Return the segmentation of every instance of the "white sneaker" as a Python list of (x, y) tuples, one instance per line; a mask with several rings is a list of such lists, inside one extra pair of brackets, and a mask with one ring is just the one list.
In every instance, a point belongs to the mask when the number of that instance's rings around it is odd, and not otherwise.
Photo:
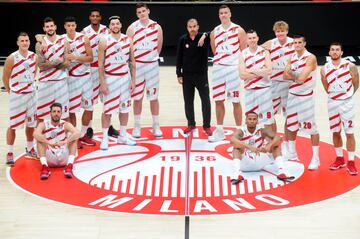
[(153, 130), (152, 132), (155, 137), (162, 137), (163, 135), (162, 131), (161, 130), (159, 125), (153, 125)]
[(101, 144), (100, 145), (100, 150), (108, 150), (108, 140), (102, 140)]
[(136, 138), (140, 138), (141, 134), (141, 129), (140, 125), (135, 125), (132, 132), (132, 137)]
[(135, 146), (136, 144), (136, 142), (132, 139), (126, 135), (127, 136), (123, 136), (119, 135), (117, 141), (118, 144), (125, 144), (131, 146)]
[(222, 130), (220, 130), (216, 129), (211, 136), (208, 137), (208, 141), (211, 142), (217, 142), (221, 141), (225, 139), (224, 131)]
[(318, 157), (313, 157), (308, 167), (309, 170), (316, 170), (318, 169), (320, 165), (320, 161)]

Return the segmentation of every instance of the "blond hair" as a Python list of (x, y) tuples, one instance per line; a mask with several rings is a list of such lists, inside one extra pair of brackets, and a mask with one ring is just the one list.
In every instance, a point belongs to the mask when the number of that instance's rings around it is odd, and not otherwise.
[(273, 27), (273, 31), (275, 31), (279, 29), (283, 29), (288, 31), (289, 29), (289, 25), (284, 21), (278, 21), (274, 23)]

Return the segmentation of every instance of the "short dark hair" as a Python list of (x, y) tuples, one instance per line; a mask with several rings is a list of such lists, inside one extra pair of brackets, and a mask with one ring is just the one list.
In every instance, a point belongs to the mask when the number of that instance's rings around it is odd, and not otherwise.
[(76, 18), (72, 16), (68, 16), (64, 19), (64, 23), (71, 22), (75, 22), (76, 24)]
[(119, 20), (120, 22), (120, 17), (118, 16), (113, 16), (109, 17), (109, 23), (113, 20)]
[(245, 32), (247, 33), (256, 33), (257, 35), (257, 33), (254, 29), (250, 29)]
[(147, 9), (149, 9), (149, 8), (146, 3), (137, 3), (136, 5), (136, 9), (144, 7)]
[(101, 13), (99, 9), (95, 8), (94, 8), (90, 10), (90, 15), (94, 12), (98, 12), (100, 16), (101, 14)]
[(25, 36), (29, 37), (28, 33), (22, 31), (22, 32), (19, 33), (17, 37), (18, 40), (20, 36)]
[(55, 25), (55, 23), (54, 19), (50, 17), (47, 17), (43, 20), (44, 24), (49, 22), (53, 22)]
[(293, 39), (298, 38), (303, 38), (303, 41), (306, 42), (306, 39), (304, 35), (300, 34), (297, 34), (293, 36)]
[(339, 42), (332, 42), (330, 45), (330, 49), (332, 45), (333, 46), (340, 46), (340, 49), (343, 50), (343, 47), (341, 43)]
[(223, 4), (221, 6), (220, 4), (219, 11), (221, 9), (225, 9), (226, 8), (230, 9), (227, 5)]
[(54, 107), (59, 107), (61, 110), (62, 112), (62, 107), (61, 103), (55, 102), (50, 105), (50, 110), (51, 112)]
[(248, 114), (252, 114), (256, 115), (257, 119), (259, 116), (256, 112), (252, 111), (249, 112), (246, 112), (245, 115), (246, 116), (250, 115)]

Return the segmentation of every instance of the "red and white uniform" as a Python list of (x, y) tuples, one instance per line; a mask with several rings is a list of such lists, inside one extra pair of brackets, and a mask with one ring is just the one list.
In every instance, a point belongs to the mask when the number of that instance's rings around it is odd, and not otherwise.
[[(267, 153), (262, 153), (258, 154), (254, 153), (247, 149), (245, 149), (240, 162), (241, 171), (258, 171), (262, 170), (266, 166), (270, 164), (274, 161), (272, 155)], [(262, 130), (263, 128), (261, 126), (257, 125), (255, 131), (252, 133), (249, 132), (246, 125), (244, 125), (240, 127), (240, 129), (243, 133), (243, 138), (242, 136), (241, 142), (252, 146), (256, 148), (260, 148), (266, 144), (265, 140), (262, 137)]]
[(14, 60), (14, 64), (12, 68), (10, 77), (9, 82), (10, 87), (9, 106), (9, 125), (11, 129), (19, 129), (24, 127), (25, 123), (29, 127), (36, 127), (36, 122), (35, 118), (36, 112), (35, 85), (36, 59), (36, 54), (30, 51), (28, 51), (25, 57), (18, 51), (11, 54)]
[[(54, 67), (47, 70), (40, 70), (40, 74), (38, 80), (38, 88), (37, 111), (37, 118), (43, 119), (49, 117), (50, 111), (50, 105), (55, 102), (61, 103), (63, 107), (63, 112), (62, 117), (65, 118), (69, 117), (69, 112), (68, 108), (69, 102), (69, 96), (67, 80), (68, 75), (67, 70), (63, 69), (59, 69)], [(47, 37), (44, 38), (47, 48), (43, 54), (47, 61), (58, 61), (63, 59), (65, 51), (65, 47), (66, 41), (65, 37), (61, 36), (57, 36), (54, 42), (49, 41)]]
[[(256, 112), (259, 116), (259, 123), (262, 124), (269, 125), (273, 123), (273, 109), (271, 93), (271, 82), (269, 77), (257, 77), (253, 79), (245, 80), (244, 86), (245, 90), (245, 114), (249, 112)], [(265, 65), (265, 55), (266, 57), (265, 49), (259, 46), (258, 46), (255, 52), (251, 52), (249, 48), (243, 49), (242, 53), (245, 64), (246, 70), (254, 70), (263, 68)]]
[(130, 81), (131, 81), (128, 64), (130, 55), (130, 40), (128, 36), (121, 34), (119, 39), (116, 39), (110, 34), (105, 37), (106, 41), (107, 47), (105, 51), (105, 60), (104, 64), (105, 74), (105, 78), (109, 91), (108, 95), (101, 95), (103, 104), (103, 112), (106, 114), (119, 113), (128, 113), (130, 110), (131, 102)]
[(226, 99), (232, 102), (240, 102), (240, 89), (239, 66), (240, 43), (238, 35), (240, 30), (240, 26), (233, 23), (225, 30), (222, 25), (217, 26), (214, 30), (214, 34), (215, 52), (213, 62), (213, 68), (212, 93), (214, 101), (222, 101)]
[[(68, 160), (69, 152), (67, 145), (66, 144), (61, 147), (57, 148), (47, 147), (46, 152), (46, 156), (47, 162), (50, 167), (61, 167), (66, 165)], [(65, 121), (60, 121), (60, 122), (57, 127), (52, 124), (50, 119), (45, 119), (44, 122), (45, 128), (43, 132), (42, 132), (47, 140), (52, 144), (65, 140), (67, 136), (66, 135), (64, 127)]]
[(277, 114), (282, 110), (284, 115), (286, 112), (286, 107), (288, 95), (288, 90), (290, 83), (289, 81), (283, 79), (284, 70), (287, 64), (288, 60), (295, 51), (293, 45), (293, 38), (287, 37), (286, 41), (282, 46), (277, 38), (271, 40), (270, 52), (270, 56), (272, 64), (272, 74), (270, 78), (272, 82), (271, 89), (272, 87), (273, 105), (274, 113)]
[[(69, 75), (68, 81), (69, 97), (69, 109), (70, 113), (80, 112), (80, 108), (87, 110), (92, 110), (92, 83), (90, 73), (90, 63), (86, 63), (73, 61), (70, 63), (70, 67), (68, 71)], [(85, 35), (80, 33), (76, 33), (74, 39), (70, 39), (66, 34), (64, 36), (69, 43), (70, 51), (76, 56), (86, 56), (85, 41)]]
[(159, 25), (158, 23), (152, 20), (149, 20), (148, 24), (145, 26), (141, 24), (140, 19), (131, 24), (134, 33), (133, 38), (134, 56), (136, 64), (136, 86), (132, 95), (135, 100), (140, 100), (143, 96), (146, 87), (146, 95), (148, 100), (155, 100), (158, 98), (159, 88), (159, 65), (158, 61), (159, 57), (158, 49)]
[(355, 114), (355, 108), (353, 96), (354, 92), (354, 88), (352, 82), (352, 78), (350, 73), (350, 69), (351, 63), (345, 59), (341, 59), (340, 65), (336, 66), (333, 65), (332, 61), (326, 63), (324, 67), (324, 71), (325, 77), (329, 85), (328, 90), (328, 111), (330, 124), (330, 128), (331, 132), (341, 132), (341, 124), (343, 124), (344, 129), (347, 134), (354, 134)]
[[(315, 70), (310, 73), (308, 78), (301, 84), (300, 83), (292, 82), (289, 87), (289, 93), (287, 105), (287, 126), (288, 130), (293, 131), (301, 130), (311, 135), (318, 133), (316, 124), (315, 119), (315, 105), (314, 101), (313, 92), (316, 84), (316, 80), (315, 76), (316, 70)], [(302, 72), (306, 64), (307, 57), (313, 55), (306, 50), (300, 57), (295, 53), (290, 57), (291, 70), (298, 74)]]
[(92, 51), (93, 57), (93, 61), (91, 64), (91, 70), (92, 90), (92, 103), (95, 104), (98, 102), (99, 94), (100, 83), (99, 83), (98, 62), (98, 47), (100, 39), (100, 37), (104, 37), (107, 33), (107, 27), (103, 25), (100, 24), (99, 30), (97, 32), (92, 29), (91, 25), (90, 25), (84, 28), (83, 31), (85, 35), (89, 38), (90, 44)]

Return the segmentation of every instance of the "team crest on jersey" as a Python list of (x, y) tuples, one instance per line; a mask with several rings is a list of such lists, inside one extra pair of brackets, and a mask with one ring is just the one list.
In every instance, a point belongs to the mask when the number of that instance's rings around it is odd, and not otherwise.
[[(41, 166), (39, 161), (26, 159), (24, 155), (18, 158), (14, 167), (6, 169), (8, 178), (14, 185), (22, 190), (38, 197), (68, 205), (97, 210), (124, 213), (167, 215), (203, 215), (247, 213), (276, 210), (320, 202), (340, 195), (355, 189), (360, 185), (360, 177), (349, 176), (345, 168), (337, 171), (331, 171), (327, 169), (335, 157), (333, 146), (323, 142), (320, 143), (320, 153), (321, 165), (319, 170), (313, 171), (306, 170), (312, 155), (308, 148), (310, 144), (309, 139), (298, 136), (297, 141), (297, 148), (300, 161), (286, 161), (285, 165), (289, 174), (295, 177), (294, 181), (289, 183), (278, 180), (275, 174), (267, 171), (251, 172), (243, 173), (245, 180), (237, 185), (231, 185), (230, 180), (232, 173), (232, 148), (228, 140), (237, 129), (233, 127), (224, 127), (226, 140), (216, 143), (209, 143), (207, 137), (199, 127), (188, 137), (182, 133), (184, 127), (169, 126), (161, 128), (164, 136), (156, 139), (152, 134), (152, 127), (142, 128), (141, 138), (137, 139), (137, 146), (128, 146), (121, 144), (117, 144), (117, 139), (110, 137), (109, 148), (106, 152), (98, 148), (103, 134), (97, 133), (93, 136), (97, 143), (96, 147), (86, 146), (80, 150), (74, 164), (74, 176), (71, 180), (64, 177), (63, 168), (51, 168), (52, 175), (45, 182), (39, 179)], [(360, 168), (358, 157), (355, 161)]]

